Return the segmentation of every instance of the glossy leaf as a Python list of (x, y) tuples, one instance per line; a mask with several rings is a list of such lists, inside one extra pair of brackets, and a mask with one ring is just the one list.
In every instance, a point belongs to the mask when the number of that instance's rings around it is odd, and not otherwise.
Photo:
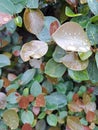
[(66, 96), (63, 94), (57, 93), (59, 92), (55, 92), (45, 97), (46, 101), (46, 107), (50, 110), (55, 110), (59, 108), (61, 108), (65, 106), (66, 106), (67, 102)]
[(62, 76), (65, 72), (66, 71), (66, 67), (62, 64), (56, 62), (52, 59), (50, 59), (47, 63), (45, 67), (45, 73), (50, 76), (55, 78), (62, 77)]
[(68, 53), (70, 54), (66, 54), (62, 59), (61, 57), (61, 60), (65, 66), (72, 70), (79, 71), (81, 71), (87, 68), (88, 64), (88, 60), (84, 61), (82, 61), (79, 59), (77, 54), (73, 53)]
[(47, 123), (51, 126), (56, 126), (57, 124), (57, 116), (53, 114), (51, 114), (47, 116)]
[(71, 17), (75, 17), (83, 15), (81, 14), (80, 13), (76, 14), (67, 6), (65, 10), (65, 12), (66, 16)]
[(28, 110), (29, 111), (23, 111), (21, 115), (21, 119), (24, 125), (26, 123), (33, 125), (32, 124), (34, 120), (34, 116), (32, 112)]
[(0, 92), (0, 109), (5, 109), (6, 105), (7, 105), (7, 100), (6, 102), (7, 96), (2, 92)]
[(37, 40), (33, 40), (29, 42), (24, 44), (22, 47), (21, 52), (20, 50), (20, 55), (23, 61), (25, 62), (31, 59), (30, 58), (30, 57), (35, 58), (40, 58), (46, 54), (48, 50), (48, 46), (45, 42)]
[(19, 84), (24, 85), (28, 83), (32, 80), (33, 80), (33, 78), (35, 74), (35, 69), (27, 69), (29, 70), (25, 71), (20, 80), (21, 80), (21, 83)]
[(40, 33), (44, 25), (44, 16), (42, 12), (38, 9), (34, 10), (26, 9), (24, 13), (24, 23), (27, 30), (31, 33), (35, 34), (36, 35)]
[(10, 60), (6, 55), (0, 54), (0, 68), (7, 66), (11, 64), (10, 61)]
[(97, 0), (93, 1), (91, 0), (87, 0), (87, 2), (89, 6), (89, 7), (94, 14), (97, 15), (98, 15), (98, 1)]
[(90, 49), (90, 44), (86, 34), (83, 29), (78, 23), (72, 22), (67, 22), (65, 23), (58, 28), (55, 33), (54, 32), (52, 36), (53, 38), (53, 39), (57, 44), (59, 46), (65, 50), (70, 51), (85, 52), (89, 51)]
[(77, 71), (75, 71), (68, 69), (68, 73), (71, 78), (75, 81), (79, 82), (89, 80), (89, 76), (87, 70)]
[(36, 97), (42, 93), (42, 88), (40, 84), (36, 81), (35, 80), (32, 84), (31, 88), (30, 89), (30, 93), (35, 97)]
[(12, 129), (14, 129), (18, 128), (19, 124), (19, 119), (18, 115), (15, 110), (14, 110), (8, 109), (10, 110), (6, 110), (3, 114), (3, 119), (7, 126), (8, 126)]
[(83, 130), (83, 127), (80, 122), (78, 117), (68, 116), (67, 120), (67, 124), (70, 129), (73, 130)]

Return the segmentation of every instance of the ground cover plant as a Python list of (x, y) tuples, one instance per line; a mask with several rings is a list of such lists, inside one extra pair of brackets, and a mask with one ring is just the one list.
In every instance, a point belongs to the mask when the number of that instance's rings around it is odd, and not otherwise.
[(0, 130), (98, 130), (98, 103), (97, 99), (98, 91), (98, 23), (98, 0), (44, 0), (0, 0)]

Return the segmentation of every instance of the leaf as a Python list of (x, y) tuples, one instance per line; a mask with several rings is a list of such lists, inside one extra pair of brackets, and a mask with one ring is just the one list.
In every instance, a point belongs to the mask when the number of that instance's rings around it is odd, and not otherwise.
[(34, 116), (32, 112), (28, 110), (29, 111), (23, 111), (21, 115), (21, 119), (24, 125), (26, 123), (33, 125), (32, 124), (34, 120)]
[(37, 123), (35, 128), (37, 129), (35, 130), (46, 130), (46, 124), (45, 120), (41, 119), (43, 120), (39, 120)]
[(63, 94), (57, 93), (59, 92), (55, 92), (53, 93), (52, 93), (49, 95), (45, 97), (46, 101), (46, 108), (49, 110), (55, 110), (59, 108), (61, 108), (65, 106), (66, 106), (67, 102), (66, 96)]
[(45, 69), (45, 73), (51, 77), (58, 78), (58, 77), (62, 77), (62, 76), (65, 72), (66, 71), (66, 67), (62, 64), (56, 62), (52, 59), (50, 59), (46, 64)]
[(0, 90), (3, 86), (3, 81), (4, 80), (0, 79)]
[(45, 88), (49, 94), (50, 93), (53, 91), (53, 87), (52, 83), (48, 82), (50, 81), (45, 80), (42, 84), (43, 88)]
[(86, 120), (91, 123), (91, 121), (92, 123), (95, 117), (95, 113), (91, 111), (88, 111), (86, 115)]
[(29, 102), (33, 102), (34, 98), (34, 96), (32, 95), (28, 95), (27, 97), (29, 101)]
[(75, 117), (71, 116), (68, 116), (67, 119), (67, 123), (68, 127), (72, 130), (83, 130), (83, 127), (81, 123), (80, 122), (79, 118), (74, 116)]
[(49, 130), (62, 130), (58, 127), (50, 127)]
[(66, 0), (67, 3), (73, 7), (76, 8), (78, 3), (78, 0)]
[(22, 126), (22, 130), (32, 130), (32, 128), (30, 124), (26, 123)]
[(75, 17), (83, 15), (80, 13), (76, 14), (67, 6), (65, 10), (65, 12), (66, 16), (71, 17)]
[(98, 52), (95, 53), (95, 58), (97, 67), (98, 69)]
[[(96, 24), (88, 23), (86, 29), (87, 35), (91, 44), (91, 45), (95, 45), (98, 44), (98, 39), (97, 35), (98, 31), (98, 25)], [(98, 3), (98, 2), (97, 1), (97, 3)]]
[(29, 99), (27, 97), (23, 96), (22, 96), (19, 101), (19, 107), (23, 109), (27, 109), (27, 108), (29, 104)]
[(69, 51), (84, 52), (86, 52), (90, 50), (90, 44), (86, 34), (83, 29), (78, 23), (72, 22), (67, 22), (65, 23), (58, 28), (55, 33), (53, 33), (52, 37), (53, 39), (57, 44), (59, 46), (63, 49)]
[(81, 60), (84, 61), (88, 59), (92, 54), (92, 51), (87, 51), (89, 52), (78, 52), (78, 54)]
[(0, 130), (8, 130), (8, 128), (2, 119), (1, 121), (0, 119)]
[(32, 85), (30, 89), (30, 93), (35, 97), (36, 97), (42, 93), (42, 88), (40, 84), (39, 85), (38, 81), (34, 81), (32, 84)]
[(85, 70), (87, 68), (88, 64), (88, 60), (84, 61), (81, 61), (78, 57), (78, 55), (72, 52), (71, 52), (67, 54), (62, 58), (61, 59), (61, 60), (65, 66), (72, 70), (79, 71)]
[(50, 42), (52, 41), (51, 33), (53, 33), (58, 27), (59, 25), (60, 27), (60, 23), (57, 18), (56, 18), (52, 16), (45, 16), (44, 19), (44, 26), (40, 33), (37, 35), (37, 38), (41, 40), (41, 41)]
[(35, 34), (36, 35), (40, 33), (44, 25), (44, 16), (42, 12), (38, 9), (34, 10), (26, 9), (24, 13), (23, 20), (24, 18), (24, 24), (27, 30), (31, 33)]
[(77, 71), (75, 71), (68, 69), (68, 73), (71, 78), (75, 81), (80, 82), (89, 80), (89, 76), (87, 70)]
[(7, 23), (8, 22), (12, 19), (12, 15), (1, 12), (0, 13), (0, 26), (2, 26), (2, 25)]
[(65, 54), (65, 50), (64, 50), (58, 46), (56, 46), (55, 51), (53, 53), (53, 58), (55, 62), (59, 62), (60, 63), (61, 62), (61, 58), (65, 56), (66, 52)]
[(40, 111), (40, 107), (35, 107), (35, 105), (32, 109), (33, 113), (37, 116), (38, 115)]
[(3, 119), (7, 126), (8, 126), (12, 129), (14, 129), (18, 128), (19, 124), (19, 119), (18, 115), (15, 110), (7, 109), (9, 110), (6, 110), (3, 114)]
[(6, 100), (7, 96), (2, 92), (0, 92), (0, 109), (5, 109), (6, 105), (7, 105), (7, 101)]
[(22, 27), (22, 17), (20, 16), (16, 16), (18, 17), (14, 18), (15, 23), (18, 27)]
[(24, 73), (20, 79), (21, 80), (20, 84), (22, 85), (26, 85), (28, 83), (32, 80), (33, 80), (33, 78), (35, 74), (35, 69), (28, 69), (28, 70), (24, 72)]
[(96, 0), (92, 1), (94, 0), (87, 0), (88, 5), (91, 11), (96, 15), (98, 15), (98, 1)]
[(8, 79), (9, 81), (13, 81), (18, 77), (16, 75), (12, 73), (8, 73)]
[(43, 94), (41, 94), (37, 96), (35, 102), (35, 106), (38, 107), (44, 107), (46, 103), (45, 98)]
[(47, 116), (47, 123), (51, 126), (56, 126), (57, 124), (57, 116), (53, 114), (51, 114)]
[(47, 43), (46, 43), (42, 41), (37, 40), (33, 40), (29, 42), (24, 44), (22, 47), (21, 52), (20, 50), (20, 55), (23, 61), (25, 62), (31, 59), (30, 58), (30, 57), (38, 59), (36, 58), (40, 58), (46, 54), (48, 50), (48, 46)]
[(39, 0), (28, 0), (26, 5), (27, 7), (32, 9), (33, 7), (34, 9), (38, 8), (39, 4)]
[(11, 64), (9, 59), (6, 55), (0, 54), (0, 68), (7, 66)]
[(40, 67), (42, 63), (42, 59), (30, 59), (29, 63), (31, 67), (37, 68), (41, 68)]

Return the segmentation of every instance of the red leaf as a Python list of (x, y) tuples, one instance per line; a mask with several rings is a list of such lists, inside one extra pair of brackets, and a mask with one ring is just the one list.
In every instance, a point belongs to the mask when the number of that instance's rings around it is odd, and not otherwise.
[(82, 130), (92, 130), (87, 126), (82, 126), (85, 128)]
[(28, 95), (28, 97), (27, 97), (30, 103), (31, 102), (34, 100), (34, 96), (32, 95)]
[(79, 95), (78, 94), (74, 94), (73, 97), (73, 101), (77, 101), (79, 99)]
[(20, 51), (18, 50), (14, 50), (13, 53), (14, 56), (18, 57), (20, 55)]
[(35, 106), (38, 107), (44, 107), (45, 105), (45, 99), (43, 94), (41, 94), (36, 97)]
[(23, 96), (22, 96), (19, 102), (19, 107), (23, 109), (26, 109), (28, 107), (29, 103), (29, 101), (27, 97)]
[(88, 111), (86, 115), (86, 119), (88, 122), (92, 122), (93, 121), (95, 117), (95, 113), (91, 111)]
[(89, 93), (93, 93), (94, 89), (94, 87), (91, 87), (87, 89), (88, 94)]
[(32, 109), (34, 114), (37, 116), (38, 115), (40, 111), (40, 107), (33, 107), (33, 109)]
[(59, 25), (58, 21), (55, 21), (51, 23), (50, 26), (50, 35), (51, 35), (56, 31), (59, 26)]
[(2, 26), (2, 25), (7, 23), (8, 22), (12, 19), (12, 16), (9, 14), (4, 13), (0, 12), (0, 26)]
[(33, 130), (30, 124), (26, 123), (22, 126), (22, 130)]

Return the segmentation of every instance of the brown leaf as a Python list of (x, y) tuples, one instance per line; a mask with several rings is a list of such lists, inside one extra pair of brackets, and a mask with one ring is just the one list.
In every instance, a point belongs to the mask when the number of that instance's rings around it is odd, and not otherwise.
[(51, 23), (50, 26), (50, 35), (51, 35), (56, 31), (59, 26), (59, 25), (58, 21), (55, 21)]
[(19, 101), (19, 107), (23, 109), (27, 109), (28, 105), (29, 105), (29, 101), (27, 97), (23, 96), (22, 96)]
[(22, 126), (22, 130), (33, 130), (30, 124), (26, 123)]
[(12, 19), (12, 15), (11, 15), (7, 13), (0, 12), (0, 26), (2, 26), (2, 25), (7, 23), (8, 22)]
[(21, 52), (20, 50), (20, 55), (22, 59), (22, 60), (26, 62), (26, 61), (30, 60), (30, 57), (35, 58), (35, 59), (40, 58), (46, 54), (48, 50), (48, 46), (47, 43), (46, 43), (42, 41), (37, 40), (33, 40), (29, 42), (24, 44), (22, 47)]
[(67, 67), (72, 70), (79, 71), (81, 71), (87, 68), (88, 64), (88, 60), (84, 61), (82, 61), (79, 59), (77, 54), (72, 52), (71, 52), (67, 54), (62, 58), (61, 59), (62, 63)]
[(82, 126), (78, 117), (72, 116), (68, 116), (67, 121), (67, 126), (72, 130), (83, 130), (83, 126)]
[(7, 87), (10, 85), (10, 81), (5, 77), (2, 77), (2, 78), (4, 82), (3, 86), (6, 88)]
[(31, 33), (35, 34), (36, 35), (40, 33), (44, 25), (44, 16), (42, 12), (38, 9), (34, 10), (26, 9), (24, 13), (24, 18), (23, 16), (24, 20), (24, 24), (27, 30)]
[(91, 111), (88, 111), (86, 115), (86, 120), (91, 123), (94, 119), (95, 117), (95, 113)]
[(32, 95), (28, 95), (27, 97), (29, 101), (29, 102), (33, 102), (34, 100), (34, 96)]
[(36, 97), (35, 106), (38, 107), (44, 107), (45, 105), (45, 99), (43, 94), (41, 94)]
[(58, 46), (59, 46), (63, 49), (67, 51), (71, 51), (82, 52), (86, 52), (90, 50), (90, 43), (88, 39), (86, 34), (83, 29), (78, 23), (72, 22), (67, 22), (65, 23), (58, 28), (52, 36), (54, 41), (56, 42)]

